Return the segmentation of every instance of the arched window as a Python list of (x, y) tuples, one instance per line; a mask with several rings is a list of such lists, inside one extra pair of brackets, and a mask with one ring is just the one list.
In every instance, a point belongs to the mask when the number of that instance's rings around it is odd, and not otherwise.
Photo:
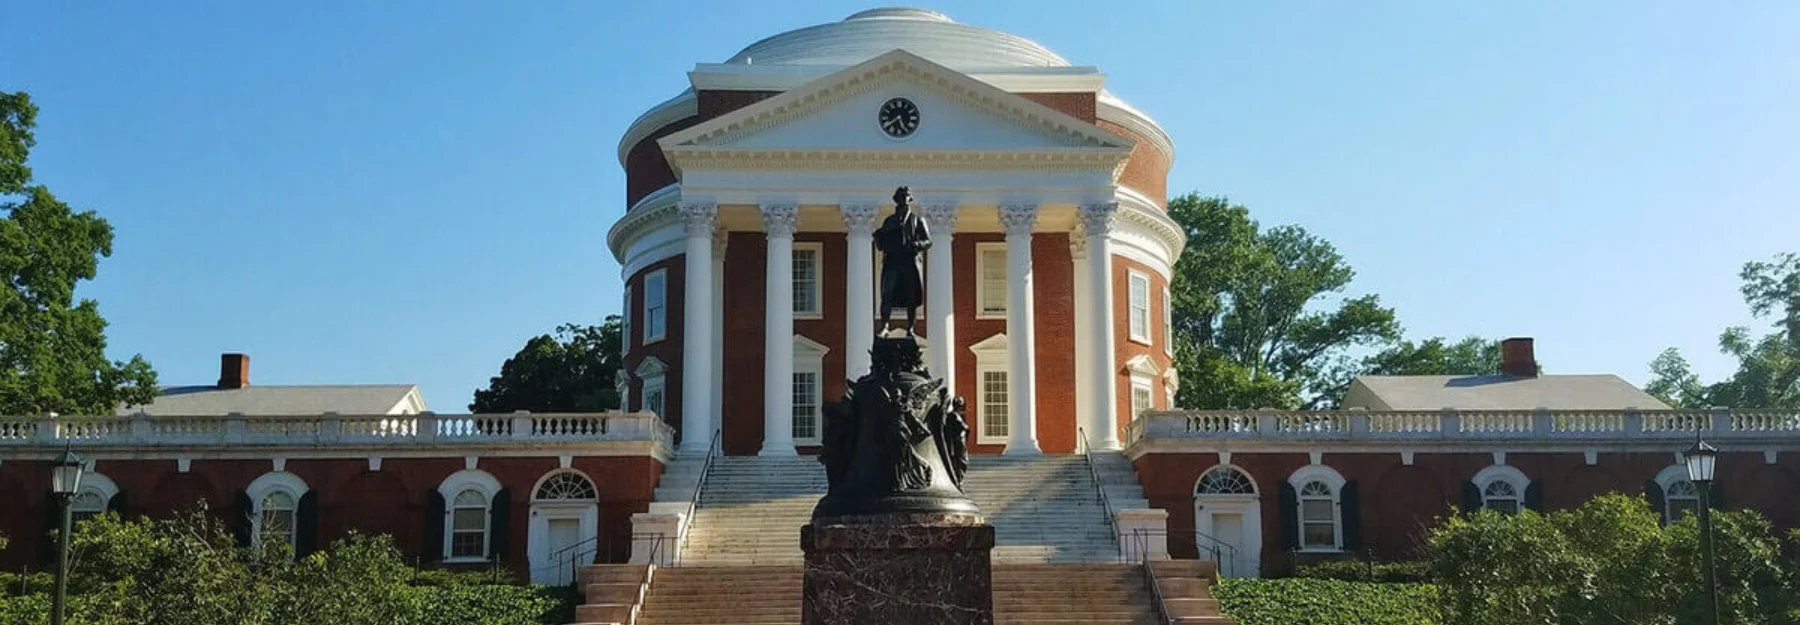
[(1347, 481), (1332, 468), (1321, 465), (1310, 465), (1297, 471), (1288, 480), (1295, 493), (1298, 538), (1296, 546), (1302, 551), (1338, 551), (1343, 548), (1344, 532), (1340, 501), (1340, 494)]
[(271, 472), (258, 477), (244, 492), (253, 508), (250, 515), (252, 540), (255, 545), (278, 544), (268, 541), (278, 541), (292, 548), (298, 547), (295, 540), (300, 502), (309, 490), (305, 482), (295, 474), (284, 472)]
[(1665, 509), (1663, 513), (1666, 521), (1671, 523), (1678, 522), (1684, 514), (1697, 514), (1700, 505), (1698, 489), (1690, 480), (1682, 479), (1670, 484), (1665, 493)]
[(597, 499), (597, 491), (593, 483), (586, 477), (579, 473), (571, 471), (563, 471), (548, 476), (540, 484), (534, 494), (534, 501), (591, 501)]
[(431, 514), (442, 514), (441, 554), (446, 562), (484, 562), (496, 551), (504, 551), (498, 541), (504, 540), (504, 536), (496, 536), (496, 516), (503, 513), (495, 510), (504, 503), (497, 501), (503, 490), (499, 481), (487, 472), (476, 469), (468, 469), (451, 474), (438, 487), (441, 504), (434, 503)]
[(489, 524), (489, 497), (476, 488), (467, 488), (458, 493), (453, 501), (451, 516), (451, 524), (449, 557), (453, 559), (480, 559), (485, 557), (488, 552)]
[(82, 478), (79, 491), (70, 504), (70, 509), (74, 522), (80, 522), (90, 519), (106, 511), (119, 491), (116, 485), (105, 476), (89, 470)]
[(1233, 467), (1220, 466), (1212, 468), (1202, 475), (1195, 490), (1197, 495), (1256, 495), (1256, 488), (1248, 475)]
[(1527, 506), (1525, 501), (1526, 493), (1530, 486), (1530, 480), (1517, 468), (1506, 465), (1495, 465), (1485, 468), (1476, 474), (1472, 481), (1480, 496), (1480, 507), (1506, 514), (1516, 514)]

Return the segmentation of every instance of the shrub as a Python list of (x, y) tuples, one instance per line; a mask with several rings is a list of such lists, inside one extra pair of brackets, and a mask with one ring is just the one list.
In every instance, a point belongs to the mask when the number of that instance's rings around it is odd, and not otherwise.
[(1331, 560), (1298, 566), (1294, 577), (1362, 582), (1389, 583), (1424, 583), (1430, 581), (1429, 567), (1423, 562), (1377, 562), (1357, 560)]
[(1220, 602), (1223, 613), (1237, 620), (1240, 625), (1439, 625), (1438, 593), (1433, 586), (1426, 584), (1394, 584), (1351, 582), (1327, 579), (1288, 578), (1284, 579), (1222, 579), (1214, 589), (1214, 595)]

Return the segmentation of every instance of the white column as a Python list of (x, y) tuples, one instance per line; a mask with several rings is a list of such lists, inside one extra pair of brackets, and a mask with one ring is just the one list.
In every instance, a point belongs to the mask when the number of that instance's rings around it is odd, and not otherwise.
[(955, 379), (955, 335), (953, 246), (958, 206), (954, 204), (935, 204), (924, 207), (923, 214), (933, 242), (927, 253), (927, 284), (925, 324), (927, 339), (927, 365), (932, 376), (946, 380), (954, 395)]
[(1092, 338), (1087, 318), (1090, 313), (1088, 302), (1092, 292), (1089, 277), (1085, 271), (1080, 270), (1087, 258), (1085, 230), (1078, 224), (1069, 234), (1072, 266), (1077, 268), (1072, 274), (1073, 289), (1072, 314), (1074, 325), (1075, 353), (1075, 404), (1076, 422), (1081, 430), (1076, 433), (1087, 437), (1087, 444), (1096, 446), (1100, 435), (1092, 409), (1093, 375), (1090, 369)]
[(1004, 454), (1040, 454), (1035, 429), (1035, 334), (1033, 309), (1032, 232), (1036, 220), (1038, 207), (1034, 204), (1013, 204), (1001, 206), (1000, 216), (1005, 233), (1008, 286), (1008, 307), (1006, 331), (1009, 345), (1009, 442)]
[(713, 382), (711, 362), (714, 341), (711, 298), (713, 277), (713, 231), (717, 223), (717, 205), (709, 202), (682, 204), (680, 211), (686, 229), (685, 248), (685, 285), (683, 297), (684, 316), (682, 362), (679, 369), (682, 380), (682, 434), (681, 451), (705, 454), (711, 441), (713, 428), (710, 410), (711, 396), (717, 394), (717, 385)]
[(712, 295), (710, 303), (712, 307), (713, 333), (711, 366), (713, 371), (712, 380), (716, 390), (711, 393), (710, 422), (715, 430), (722, 429), (722, 394), (723, 374), (723, 348), (724, 286), (725, 282), (724, 267), (727, 249), (728, 232), (718, 228), (713, 235), (713, 252)]
[(1114, 286), (1112, 282), (1110, 235), (1116, 219), (1117, 203), (1083, 205), (1079, 213), (1087, 238), (1087, 256), (1086, 269), (1089, 286), (1089, 311), (1084, 322), (1088, 325), (1091, 342), (1089, 373), (1093, 378), (1090, 408), (1092, 422), (1098, 431), (1093, 438), (1095, 447), (1102, 449), (1119, 449), (1116, 395), (1118, 382), (1115, 360), (1115, 331), (1113, 308)]
[(846, 362), (846, 379), (855, 380), (869, 372), (871, 359), (870, 352), (873, 347), (875, 310), (874, 269), (872, 235), (876, 222), (878, 207), (873, 203), (846, 204), (840, 206), (847, 233)]
[(765, 307), (764, 418), (765, 434), (760, 456), (797, 456), (792, 439), (793, 339), (794, 326), (793, 319), (792, 255), (797, 209), (795, 205), (762, 205), (761, 210), (767, 242)]

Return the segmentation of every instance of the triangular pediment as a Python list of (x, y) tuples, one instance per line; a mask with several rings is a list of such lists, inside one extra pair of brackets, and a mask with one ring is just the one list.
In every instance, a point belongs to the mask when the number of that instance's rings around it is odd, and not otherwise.
[[(658, 140), (665, 154), (676, 167), (737, 154), (763, 156), (779, 152), (844, 155), (879, 155), (890, 158), (897, 154), (1015, 154), (1091, 160), (1098, 164), (1123, 162), (1133, 144), (1129, 139), (1016, 94), (1010, 93), (902, 50), (896, 50)], [(906, 98), (918, 107), (920, 121), (911, 135), (897, 139), (884, 134), (877, 120), (881, 106), (893, 98)]]

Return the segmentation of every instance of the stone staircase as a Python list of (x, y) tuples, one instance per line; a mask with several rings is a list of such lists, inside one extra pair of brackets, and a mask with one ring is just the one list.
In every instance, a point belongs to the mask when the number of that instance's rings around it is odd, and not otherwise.
[[(993, 569), (995, 625), (1162, 625), (1141, 567), (1130, 564), (1102, 563), (1069, 563), (1065, 564), (996, 564)], [(713, 566), (658, 569), (634, 621), (634, 625), (797, 625), (801, 622), (802, 574), (801, 566)], [(1197, 577), (1163, 580), (1164, 593), (1182, 592), (1184, 615), (1175, 622), (1187, 625), (1231, 625), (1235, 622), (1217, 616), (1217, 603), (1209, 597), (1209, 580)], [(1198, 574), (1204, 570), (1196, 561), (1190, 566), (1169, 567), (1169, 574)]]
[(1158, 589), (1171, 622), (1180, 625), (1237, 625), (1235, 620), (1222, 615), (1219, 603), (1211, 594), (1212, 585), (1217, 581), (1218, 566), (1216, 562), (1195, 560), (1161, 560), (1150, 563), (1156, 574)]
[[(1050, 455), (1033, 457), (974, 456), (963, 487), (996, 528), (997, 545), (992, 555), (996, 563), (1073, 562), (1116, 562), (1119, 548), (1101, 504), (1097, 501), (1093, 479), (1081, 455)], [(827, 486), (823, 470), (814, 457), (772, 457), (736, 456), (715, 458), (689, 530), (680, 566), (799, 565), (803, 560), (798, 535)], [(1115, 508), (1148, 507), (1130, 464), (1116, 452), (1106, 452), (1117, 458), (1105, 461), (1096, 453), (1096, 468)], [(658, 488), (658, 503), (691, 496), (693, 481), (698, 479), (698, 463), (686, 469), (679, 460), (669, 467), (675, 479), (665, 476), (665, 487)]]
[(580, 582), (584, 592), (584, 602), (576, 608), (576, 625), (628, 625), (636, 619), (647, 588), (650, 584), (652, 568), (648, 565), (609, 564), (585, 566), (580, 572)]

